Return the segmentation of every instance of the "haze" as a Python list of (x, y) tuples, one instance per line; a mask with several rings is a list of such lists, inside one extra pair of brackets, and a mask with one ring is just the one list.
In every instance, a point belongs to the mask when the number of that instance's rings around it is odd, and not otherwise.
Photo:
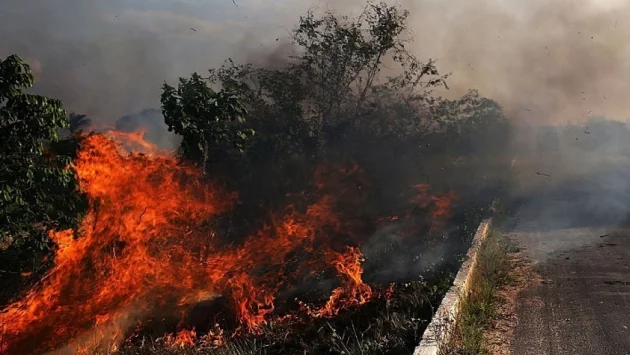
[[(237, 7), (231, 0), (147, 0), (143, 1), (47, 0), (3, 0), (0, 7), (0, 57), (15, 53), (27, 59), (36, 73), (38, 92), (62, 99), (68, 110), (83, 113), (103, 123), (111, 123), (121, 116), (147, 108), (158, 108), (159, 89), (164, 80), (172, 82), (178, 77), (219, 65), (229, 56), (241, 61), (273, 51), (304, 12), (314, 6), (324, 9), (333, 7), (344, 12), (356, 12), (364, 5), (363, 1), (278, 0), (270, 2), (254, 0), (236, 0)], [(417, 1), (406, 0), (400, 3), (411, 12), (415, 53), (420, 57), (437, 59), (439, 70), (453, 74), (449, 80), (451, 90), (443, 95), (455, 97), (472, 88), (499, 101), (511, 118), (522, 122), (551, 123), (578, 121), (592, 114), (603, 114), (622, 121), (630, 116), (627, 79), (630, 73), (629, 44), (625, 37), (630, 30), (630, 7), (627, 1), (568, 0), (552, 1), (483, 0)]]

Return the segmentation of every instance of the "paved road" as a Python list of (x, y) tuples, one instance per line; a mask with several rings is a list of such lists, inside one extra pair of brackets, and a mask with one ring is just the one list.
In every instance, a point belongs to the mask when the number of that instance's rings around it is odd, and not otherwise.
[(517, 303), (518, 321), (511, 344), (512, 355), (558, 355), (571, 354), (630, 355), (630, 229), (627, 222), (630, 215), (630, 168), (615, 168), (595, 175), (556, 184), (532, 198), (522, 200), (513, 219), (511, 237), (521, 246), (526, 257), (535, 263), (534, 269), (542, 279), (520, 293)]

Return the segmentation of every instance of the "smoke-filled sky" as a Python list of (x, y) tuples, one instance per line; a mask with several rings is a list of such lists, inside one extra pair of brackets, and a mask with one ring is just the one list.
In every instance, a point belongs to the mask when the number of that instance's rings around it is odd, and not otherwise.
[[(39, 92), (62, 99), (68, 109), (85, 114), (103, 123), (111, 123), (120, 116), (146, 108), (158, 107), (160, 87), (164, 80), (172, 82), (178, 77), (219, 65), (227, 56), (243, 60), (259, 53), (270, 52), (277, 46), (276, 38), (286, 36), (301, 14), (313, 6), (357, 12), (365, 3), (360, 0), (333, 1), (317, 0), (235, 0), (237, 6), (230, 0), (1, 0), (0, 5), (0, 57), (15, 53), (26, 59), (36, 72)], [(630, 1), (618, 0), (401, 0), (401, 5), (410, 10), (414, 52), (422, 59), (435, 58), (442, 73), (451, 72), (449, 96), (456, 96), (471, 88), (479, 88), (482, 94), (497, 99), (513, 119), (540, 122), (578, 121), (590, 114), (603, 114), (620, 119), (630, 118), (630, 75)]]

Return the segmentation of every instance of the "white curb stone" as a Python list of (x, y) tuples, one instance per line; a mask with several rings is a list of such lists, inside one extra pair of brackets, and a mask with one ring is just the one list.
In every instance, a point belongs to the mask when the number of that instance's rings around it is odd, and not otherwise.
[(490, 218), (481, 222), (477, 230), (472, 243), (465, 260), (457, 274), (452, 285), (443, 299), (431, 322), (424, 333), (420, 343), (415, 349), (413, 355), (439, 355), (442, 348), (448, 343), (452, 330), (453, 325), (460, 309), (461, 297), (467, 293), (469, 289), (473, 271), (476, 267), (479, 247), (482, 242), (486, 239), (491, 229), (492, 219)]

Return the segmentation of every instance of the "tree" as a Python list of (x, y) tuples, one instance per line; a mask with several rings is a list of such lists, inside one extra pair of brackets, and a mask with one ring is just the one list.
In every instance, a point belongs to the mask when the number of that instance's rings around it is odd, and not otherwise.
[(203, 172), (206, 172), (208, 163), (223, 158), (227, 158), (244, 151), (247, 138), (254, 134), (252, 130), (244, 127), (246, 111), (238, 96), (228, 90), (223, 90), (216, 92), (208, 86), (208, 82), (195, 72), (190, 78), (180, 78), (177, 89), (165, 83), (161, 97), (162, 109), (165, 121), (170, 130), (182, 136), (181, 148), (183, 155), (202, 164)]
[[(167, 124), (182, 137), (182, 150), (185, 156), (204, 164), (211, 159), (215, 168), (221, 156), (239, 157), (230, 168), (229, 181), (238, 185), (239, 196), (253, 205), (264, 204), (280, 205), (287, 193), (306, 189), (316, 168), (324, 161), (340, 162), (356, 158), (356, 153), (377, 140), (409, 138), (423, 128), (430, 117), (428, 108), (432, 103), (431, 92), (434, 87), (444, 84), (445, 76), (439, 74), (433, 62), (423, 63), (406, 50), (408, 11), (382, 3), (370, 3), (358, 17), (351, 18), (326, 11), (321, 17), (312, 10), (302, 17), (290, 36), (293, 47), (282, 65), (269, 68), (248, 64), (241, 65), (229, 60), (219, 68), (211, 69), (207, 79), (195, 74), (190, 78), (181, 78), (178, 89), (165, 84), (162, 99), (162, 107)], [(242, 103), (247, 110), (247, 121), (242, 123), (229, 118), (234, 111), (226, 100), (219, 100), (220, 93)], [(248, 142), (247, 155), (232, 154), (233, 147)], [(255, 138), (245, 132), (245, 126), (256, 131)], [(219, 92), (213, 91), (210, 86), (224, 88)], [(380, 72), (386, 66), (388, 71)]]
[(60, 140), (60, 130), (70, 124), (60, 101), (42, 96), (25, 93), (27, 89), (33, 87), (34, 81), (29, 66), (14, 54), (0, 62), (0, 237), (4, 243), (17, 242), (34, 242), (42, 248), (47, 242), (46, 229), (54, 227), (69, 228), (76, 220), (76, 212), (80, 209), (81, 197), (77, 192), (73, 171), (68, 168), (72, 155), (56, 154)]
[[(312, 10), (302, 17), (290, 37), (295, 54), (288, 56), (286, 65), (276, 69), (261, 68), (250, 65), (236, 65), (230, 59), (223, 67), (209, 71), (211, 82), (228, 86), (244, 97), (259, 138), (265, 140), (270, 135), (281, 136), (283, 141), (275, 143), (275, 156), (303, 154), (308, 157), (325, 152), (327, 144), (341, 140), (351, 132), (367, 132), (371, 135), (389, 136), (405, 125), (405, 131), (395, 133), (404, 135), (415, 134), (427, 125), (429, 107), (432, 103), (431, 89), (445, 84), (445, 76), (439, 74), (433, 61), (422, 63), (406, 49), (408, 12), (384, 3), (370, 3), (359, 16), (353, 19), (327, 11), (320, 17)], [(381, 72), (387, 62), (387, 72)]]
[[(417, 88), (428, 88), (443, 83), (444, 77), (440, 76), (433, 62), (423, 63), (406, 50), (405, 45), (407, 41), (404, 36), (407, 30), (406, 22), (409, 13), (396, 6), (391, 6), (382, 2), (377, 4), (369, 3), (361, 14), (354, 21), (345, 16), (338, 16), (331, 12), (326, 12), (323, 17), (318, 17), (311, 11), (301, 18), (298, 26), (292, 34), (293, 43), (298, 47), (298, 67), (305, 76), (315, 112), (326, 124), (335, 125), (345, 118), (354, 121), (372, 110), (377, 103), (382, 102), (379, 92), (387, 91), (401, 93), (402, 88), (412, 94)], [(380, 74), (385, 60), (390, 60), (392, 66), (390, 76)]]
[(498, 103), (490, 99), (480, 96), (477, 90), (470, 90), (467, 94), (456, 100), (437, 99), (429, 112), (431, 119), (427, 121), (432, 124), (432, 131), (439, 134), (439, 139), (447, 139), (449, 143), (448, 150), (459, 156), (477, 154), (475, 155), (492, 154), (496, 155), (506, 148), (510, 135), (510, 125)]
[[(292, 196), (316, 194), (313, 177), (320, 166), (330, 164), (347, 166), (350, 161), (362, 167), (365, 175), (381, 182), (392, 181), (392, 192), (382, 192), (383, 196), (394, 193), (395, 187), (415, 183), (425, 177), (391, 173), (428, 159), (426, 153), (440, 155), (448, 149), (457, 156), (488, 136), (479, 134), (496, 122), (502, 122), (502, 114), (496, 104), (472, 94), (458, 100), (445, 100), (434, 96), (433, 89), (445, 85), (446, 76), (439, 73), (433, 61), (422, 62), (407, 50), (409, 40), (407, 22), (409, 13), (396, 6), (379, 3), (369, 3), (358, 17), (351, 18), (328, 11), (321, 15), (312, 10), (304, 15), (290, 34), (291, 51), (268, 67), (251, 64), (237, 64), (229, 58), (221, 67), (210, 70), (207, 79), (195, 74), (191, 78), (181, 79), (178, 89), (165, 85), (162, 97), (162, 106), (167, 124), (183, 137), (182, 148), (184, 155), (199, 162), (213, 160), (215, 168), (221, 154), (209, 153), (214, 146), (217, 152), (229, 153), (235, 143), (244, 142), (236, 135), (246, 127), (254, 129), (257, 135), (248, 141), (246, 155), (222, 154), (235, 157), (225, 178), (239, 191), (239, 212), (243, 218), (237, 225), (247, 223), (246, 215), (254, 216), (256, 208), (271, 209), (291, 203)], [(247, 109), (247, 122), (228, 124), (231, 110), (210, 87), (223, 87), (222, 92), (231, 95)], [(372, 203), (379, 206), (381, 192), (374, 192)], [(405, 175), (408, 181), (396, 180), (392, 176)], [(477, 135), (470, 139), (469, 133)]]

